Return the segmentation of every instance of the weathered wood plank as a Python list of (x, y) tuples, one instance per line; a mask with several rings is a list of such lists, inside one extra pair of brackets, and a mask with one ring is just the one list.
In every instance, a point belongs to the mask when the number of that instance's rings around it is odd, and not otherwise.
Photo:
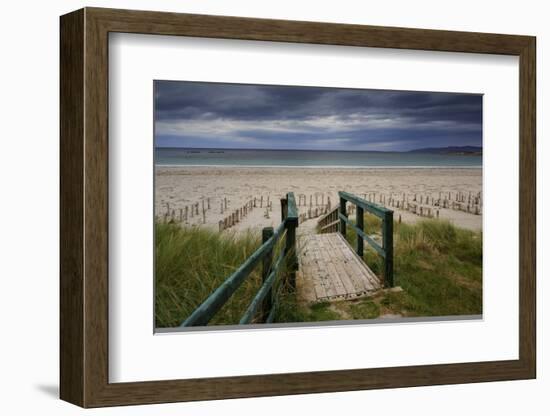
[(326, 240), (329, 246), (328, 251), (333, 265), (339, 272), (338, 277), (342, 282), (346, 289), (346, 296), (363, 291), (363, 288), (352, 275), (354, 273), (348, 270), (346, 259), (343, 258), (342, 253), (341, 244), (334, 239), (334, 233), (332, 234), (327, 234), (327, 238)]
[(336, 261), (341, 272), (341, 276), (345, 276), (350, 281), (352, 288), (349, 292), (351, 294), (355, 294), (364, 293), (366, 289), (364, 280), (361, 275), (362, 271), (358, 268), (353, 266), (353, 257), (348, 254), (352, 253), (346, 253), (347, 247), (343, 246), (336, 236), (338, 234), (331, 234), (330, 240), (333, 247), (332, 254)]
[(361, 283), (365, 286), (367, 290), (376, 290), (380, 288), (381, 284), (379, 279), (362, 260), (353, 252), (351, 247), (343, 237), (339, 234), (335, 233), (333, 237), (342, 240), (343, 246), (348, 246), (348, 249), (342, 249), (342, 255), (349, 261), (352, 266), (356, 271), (355, 275), (358, 278), (367, 277), (367, 283), (363, 279)]
[(317, 299), (323, 299), (328, 296), (325, 287), (320, 279), (311, 279), (310, 276), (315, 276), (319, 274), (319, 269), (317, 265), (313, 251), (317, 249), (315, 239), (311, 236), (305, 236), (301, 238), (300, 243), (302, 247), (300, 258), (300, 269), (302, 272), (302, 279), (307, 280), (304, 284), (305, 287), (308, 281), (312, 282), (315, 295), (316, 296), (310, 297), (308, 292), (303, 294), (305, 299), (309, 301)]
[(366, 270), (357, 263), (358, 261), (353, 252), (350, 251), (350, 247), (346, 246), (343, 241), (339, 241), (338, 235), (336, 234), (331, 237), (335, 240), (335, 254), (341, 258), (341, 267), (344, 273), (345, 273), (352, 279), (355, 289), (356, 295), (363, 294), (366, 292), (375, 290), (377, 287), (370, 282), (366, 275)]
[(315, 242), (318, 248), (317, 250), (313, 251), (315, 265), (317, 269), (317, 273), (316, 277), (321, 283), (325, 289), (327, 297), (338, 297), (338, 290), (331, 277), (326, 264), (325, 257), (319, 244), (319, 240), (315, 238)]
[(323, 288), (324, 296), (318, 299), (327, 299), (333, 297), (337, 295), (336, 290), (334, 286), (331, 282), (331, 278), (329, 273), (327, 269), (323, 267), (318, 259), (314, 259), (314, 272), (310, 275), (314, 277), (316, 282)]
[(321, 248), (321, 255), (323, 258), (324, 264), (326, 268), (329, 272), (331, 281), (335, 287), (337, 296), (345, 297), (349, 293), (349, 289), (343, 283), (341, 276), (341, 270), (338, 270), (335, 266), (335, 260), (332, 255), (333, 249), (330, 245), (328, 237), (323, 239), (319, 239), (318, 241)]
[(301, 273), (300, 277), (304, 282), (300, 285), (305, 287), (309, 284), (314, 290), (306, 290), (301, 294), (303, 299), (310, 302), (315, 302), (327, 300), (347, 299), (365, 295), (381, 288), (380, 281), (356, 253), (339, 232), (302, 236), (300, 242), (302, 248), (300, 256)]

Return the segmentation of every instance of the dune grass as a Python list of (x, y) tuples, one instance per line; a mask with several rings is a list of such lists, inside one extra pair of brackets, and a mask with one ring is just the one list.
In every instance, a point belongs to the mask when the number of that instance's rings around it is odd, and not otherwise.
[[(482, 313), (482, 233), (459, 228), (444, 220), (427, 219), (414, 224), (394, 223), (394, 284), (402, 288), (403, 292), (387, 292), (373, 299), (380, 307), (380, 314), (389, 313), (407, 316), (430, 316), (475, 315)], [(382, 275), (382, 258), (365, 243), (364, 260), (377, 275)], [(366, 233), (380, 237), (381, 220), (367, 213), (364, 220)], [(356, 243), (356, 234), (350, 228), (346, 236), (353, 247)]]
[[(251, 234), (242, 234), (220, 233), (204, 228), (182, 228), (176, 224), (164, 223), (157, 223), (155, 227), (156, 233), (155, 294), (155, 323), (157, 328), (176, 327), (186, 318), (239, 266), (261, 245), (259, 236)], [(277, 301), (274, 323), (293, 322), (311, 322), (341, 319), (341, 315), (330, 309), (330, 303), (321, 303), (307, 307), (299, 306), (296, 300), (296, 293), (288, 286), (286, 278), (286, 265), (283, 266), (273, 290)], [(234, 325), (238, 323), (242, 315), (261, 286), (261, 267), (259, 264), (237, 291), (211, 321), (208, 325)], [(274, 258), (279, 254), (281, 243), (275, 247)]]
[[(395, 314), (403, 316), (433, 316), (476, 315), (482, 313), (482, 233), (457, 228), (447, 221), (428, 219), (414, 224), (394, 223), (394, 284), (401, 287), (403, 291), (383, 291), (371, 298), (350, 301), (322, 302), (311, 306), (298, 303), (295, 293), (283, 284), (279, 284), (275, 289), (278, 305), (276, 310), (275, 323), (329, 321), (347, 319), (371, 319), (387, 314)], [(220, 233), (204, 228), (182, 228), (177, 225), (156, 223), (155, 302), (155, 321), (157, 327), (176, 327), (198, 306), (241, 264), (262, 244), (259, 235)], [(237, 324), (261, 284), (261, 267), (258, 266), (208, 325), (226, 324), (230, 325)], [(382, 265), (380, 256), (365, 242), (364, 260), (376, 274), (381, 275)], [(365, 231), (376, 238), (380, 239), (381, 225), (380, 219), (365, 213)], [(353, 247), (356, 243), (356, 233), (349, 229), (346, 237)], [(277, 281), (285, 282), (283, 270)]]
[[(251, 234), (241, 234), (221, 233), (198, 227), (183, 228), (174, 224), (156, 223), (155, 228), (156, 251), (155, 264), (155, 327), (176, 327), (186, 318), (239, 266), (261, 245), (260, 236)], [(256, 268), (213, 319), (210, 324), (237, 324), (249, 303), (261, 284), (261, 266)]]

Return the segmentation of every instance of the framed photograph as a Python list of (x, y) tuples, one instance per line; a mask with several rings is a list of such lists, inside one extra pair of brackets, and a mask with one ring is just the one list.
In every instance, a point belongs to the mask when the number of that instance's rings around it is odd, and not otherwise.
[(91, 407), (524, 379), (536, 377), (535, 288), (535, 159), (535, 37), (90, 8), (61, 16), (61, 303), (60, 398), (83, 407)]

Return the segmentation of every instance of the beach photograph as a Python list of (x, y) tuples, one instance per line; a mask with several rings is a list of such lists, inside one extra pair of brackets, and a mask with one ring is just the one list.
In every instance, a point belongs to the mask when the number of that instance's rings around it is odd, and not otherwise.
[(219, 83), (160, 80), (154, 82), (154, 134), (155, 326), (158, 330), (257, 325), (335, 323), (348, 321), (363, 322), (401, 322), (409, 318), (443, 319), (456, 318), (482, 318), (482, 251), (483, 205), (482, 94)]

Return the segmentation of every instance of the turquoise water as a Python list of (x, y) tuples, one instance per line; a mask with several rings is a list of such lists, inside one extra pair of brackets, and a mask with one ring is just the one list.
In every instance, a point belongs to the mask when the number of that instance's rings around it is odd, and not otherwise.
[(304, 167), (459, 167), (482, 167), (482, 156), (476, 155), (429, 154), (416, 153), (353, 151), (320, 151), (298, 150), (258, 150), (236, 149), (193, 149), (171, 148), (156, 148), (155, 153), (155, 165), (174, 166), (204, 165), (209, 166), (293, 166)]

